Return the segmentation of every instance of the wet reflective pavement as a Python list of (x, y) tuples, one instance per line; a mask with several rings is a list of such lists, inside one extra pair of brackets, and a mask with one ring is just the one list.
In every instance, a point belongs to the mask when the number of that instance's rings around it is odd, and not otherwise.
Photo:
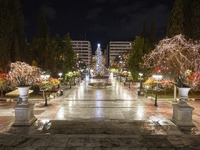
[(94, 89), (87, 87), (88, 83), (97, 82), (104, 82), (106, 79), (99, 80), (86, 78), (86, 79), (69, 89), (69, 86), (62, 86), (64, 92), (63, 96), (50, 100), (47, 107), (44, 106), (44, 102), (38, 101), (34, 101), (35, 105), (35, 115), (38, 119), (31, 127), (13, 127), (12, 124), (14, 120), (14, 112), (13, 107), (17, 102), (6, 102), (0, 101), (0, 149), (154, 149), (200, 149), (200, 118), (200, 101), (190, 101), (189, 104), (195, 108), (193, 115), (193, 121), (196, 127), (190, 128), (180, 128), (173, 124), (170, 119), (172, 118), (172, 102), (164, 100), (158, 102), (158, 107), (154, 107), (154, 102), (142, 96), (137, 97), (138, 85), (132, 83), (129, 90), (129, 84), (125, 85), (118, 80), (110, 78), (107, 82), (114, 84), (111, 88), (101, 89)]

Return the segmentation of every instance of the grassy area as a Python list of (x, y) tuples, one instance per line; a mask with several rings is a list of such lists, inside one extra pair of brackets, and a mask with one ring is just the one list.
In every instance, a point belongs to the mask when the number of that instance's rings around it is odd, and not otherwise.
[[(29, 99), (43, 99), (43, 95), (41, 94), (30, 94), (29, 97)], [(48, 94), (47, 98), (49, 96)]]
[[(166, 90), (166, 91), (164, 90), (158, 91), (158, 93), (157, 97), (163, 99), (173, 99), (174, 97), (174, 91), (172, 90), (168, 90), (170, 89)], [(191, 98), (200, 99), (200, 91), (197, 92), (191, 91), (189, 93), (189, 98)], [(145, 94), (147, 94), (147, 96), (155, 97), (156, 95), (156, 91), (152, 90), (148, 90), (150, 91), (145, 92), (147, 91), (144, 91)], [(178, 90), (177, 92), (177, 98), (178, 96)]]
[[(39, 92), (38, 94), (33, 94), (33, 93), (29, 95), (29, 98), (32, 99), (44, 99), (43, 96), (43, 92)], [(46, 92), (46, 96), (48, 97), (53, 93), (57, 93), (55, 92)]]
[(196, 92), (190, 91), (189, 93), (189, 97), (192, 98), (200, 99), (200, 91)]
[[(42, 92), (41, 92), (37, 94), (30, 93), (32, 94), (29, 94), (29, 99), (44, 99), (43, 96)], [(1, 98), (3, 99), (17, 99), (17, 95), (12, 95), (14, 96), (5, 96)], [(49, 95), (56, 92), (49, 92), (45, 95), (47, 95), (47, 97), (51, 96)]]

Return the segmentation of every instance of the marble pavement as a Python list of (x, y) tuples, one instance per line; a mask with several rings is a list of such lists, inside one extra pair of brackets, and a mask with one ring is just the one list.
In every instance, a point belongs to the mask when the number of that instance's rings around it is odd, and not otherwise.
[(196, 127), (190, 128), (179, 128), (171, 121), (172, 115), (172, 103), (166, 100), (158, 101), (158, 106), (154, 107), (154, 101), (148, 99), (143, 96), (137, 96), (138, 86), (137, 84), (131, 84), (131, 88), (113, 78), (111, 78), (107, 81), (112, 83), (113, 87), (105, 89), (92, 89), (87, 87), (87, 84), (93, 82), (100, 82), (105, 80), (97, 80), (86, 77), (83, 81), (71, 89), (67, 86), (63, 86), (64, 95), (50, 100), (47, 107), (44, 106), (44, 101), (34, 101), (35, 105), (35, 111), (34, 113), (38, 120), (31, 127), (13, 127), (12, 124), (14, 120), (14, 112), (13, 108), (16, 102), (10, 102), (0, 101), (0, 150), (15, 149), (84, 149), (146, 149), (164, 149), (168, 150), (183, 149), (200, 149), (200, 118), (200, 101), (190, 101), (189, 104), (195, 108), (193, 117), (193, 121)]

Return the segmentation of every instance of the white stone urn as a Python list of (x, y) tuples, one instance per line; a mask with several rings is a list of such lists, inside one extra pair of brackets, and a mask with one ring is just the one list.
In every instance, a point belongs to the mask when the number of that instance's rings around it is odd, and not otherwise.
[(28, 99), (29, 91), (30, 86), (20, 86), (22, 87), (17, 87), (19, 91), (19, 96), (21, 99), (21, 103), (20, 103), (14, 107), (15, 111), (15, 120), (13, 124), (15, 126), (19, 126), (30, 125), (37, 119), (34, 115), (34, 104), (30, 103), (28, 103)]
[(173, 104), (173, 115), (172, 120), (175, 124), (179, 126), (192, 127), (194, 126), (192, 119), (192, 113), (194, 109), (194, 108), (188, 105), (185, 101), (188, 97), (188, 94), (190, 90), (190, 88), (184, 88), (180, 87), (178, 88), (180, 101), (178, 104)]
[(30, 86), (19, 86), (21, 87), (17, 87), (19, 91), (19, 96), (21, 99), (22, 103), (21, 104), (29, 103), (28, 102), (28, 98)]
[(179, 87), (178, 89), (179, 93), (179, 97), (183, 103), (184, 102), (186, 102), (184, 101), (188, 98), (188, 94), (191, 88), (185, 87)]

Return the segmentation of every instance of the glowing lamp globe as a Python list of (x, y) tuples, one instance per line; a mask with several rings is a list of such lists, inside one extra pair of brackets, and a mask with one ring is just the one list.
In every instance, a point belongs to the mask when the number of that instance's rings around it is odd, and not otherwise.
[(61, 79), (62, 73), (58, 73), (58, 74), (60, 77)]
[(143, 77), (143, 73), (139, 73), (140, 78), (142, 75)]

